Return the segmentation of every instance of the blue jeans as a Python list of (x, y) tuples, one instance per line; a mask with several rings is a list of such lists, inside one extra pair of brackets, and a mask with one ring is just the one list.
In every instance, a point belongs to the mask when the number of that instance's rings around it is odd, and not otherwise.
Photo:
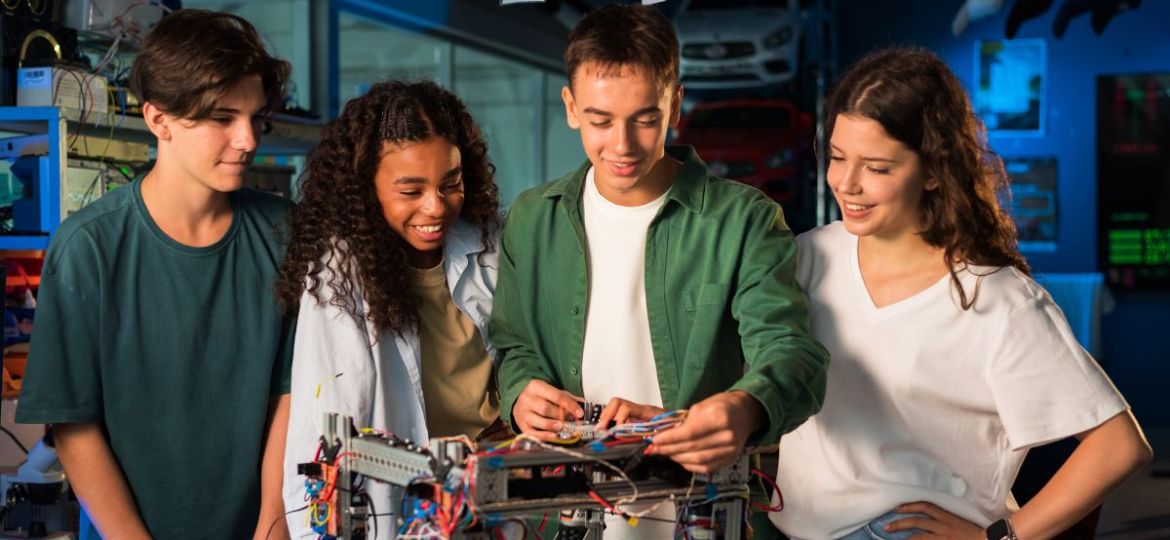
[(924, 531), (916, 529), (912, 529), (894, 532), (888, 532), (884, 530), (884, 526), (899, 519), (911, 517), (926, 517), (922, 514), (910, 513), (903, 514), (892, 511), (874, 519), (864, 526), (838, 540), (907, 540), (912, 536)]

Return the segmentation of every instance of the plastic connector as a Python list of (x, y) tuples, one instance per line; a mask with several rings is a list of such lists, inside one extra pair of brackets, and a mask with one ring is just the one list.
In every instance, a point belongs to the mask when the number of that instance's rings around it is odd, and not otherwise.
[(310, 462), (308, 463), (301, 463), (297, 465), (297, 473), (302, 476), (317, 477), (322, 475), (320, 463), (314, 462)]

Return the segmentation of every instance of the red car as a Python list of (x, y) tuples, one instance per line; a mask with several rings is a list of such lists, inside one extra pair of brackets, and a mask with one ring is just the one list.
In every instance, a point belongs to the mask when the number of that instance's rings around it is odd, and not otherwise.
[(813, 141), (814, 129), (812, 115), (798, 110), (791, 102), (781, 100), (745, 99), (697, 104), (680, 122), (676, 143), (693, 145), (698, 154), (707, 164), (712, 174), (740, 181), (758, 188), (778, 202), (796, 202), (803, 176), (811, 163), (810, 149)]

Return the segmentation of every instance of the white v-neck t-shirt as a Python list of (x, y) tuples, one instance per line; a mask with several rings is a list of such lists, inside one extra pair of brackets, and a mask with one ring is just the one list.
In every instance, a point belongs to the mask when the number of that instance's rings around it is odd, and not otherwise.
[(863, 281), (857, 259), (857, 238), (838, 221), (798, 236), (798, 281), (809, 297), (811, 332), (831, 353), (825, 404), (819, 413), (780, 441), (778, 480), (786, 503), (783, 511), (770, 514), (774, 523), (793, 539), (839, 538), (905, 502), (930, 501), (982, 527), (1018, 509), (1009, 490), (1028, 449), (1083, 432), (1126, 410), (1127, 404), (1100, 368), (1076, 340), (1061, 311), (1042, 287), (1014, 268), (969, 267), (959, 274), (968, 297), (979, 283), (977, 303), (969, 310), (962, 310), (949, 275), (914, 296), (881, 308), (875, 307)]
[[(586, 175), (582, 204), (587, 250), (589, 293), (582, 361), (582, 388), (585, 400), (604, 405), (615, 396), (634, 402), (662, 407), (662, 400), (651, 340), (645, 293), (645, 255), (648, 227), (666, 201), (666, 194), (647, 204), (635, 207), (620, 206), (605, 199), (597, 188), (592, 167)], [(668, 538), (673, 537), (674, 504), (662, 504), (651, 516), (657, 520), (641, 520), (637, 528), (632, 528), (619, 516), (606, 515), (605, 540)], [(645, 511), (650, 505), (635, 504), (622, 508), (627, 511)]]

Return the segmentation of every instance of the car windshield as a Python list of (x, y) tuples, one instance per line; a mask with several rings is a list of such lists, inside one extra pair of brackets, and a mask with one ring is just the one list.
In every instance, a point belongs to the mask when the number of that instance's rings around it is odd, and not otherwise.
[(788, 8), (788, 0), (692, 0), (687, 7), (687, 11), (711, 10), (726, 9), (761, 8)]
[(692, 112), (687, 128), (712, 129), (787, 129), (791, 127), (790, 116), (787, 108), (754, 106), (746, 107), (703, 108)]

